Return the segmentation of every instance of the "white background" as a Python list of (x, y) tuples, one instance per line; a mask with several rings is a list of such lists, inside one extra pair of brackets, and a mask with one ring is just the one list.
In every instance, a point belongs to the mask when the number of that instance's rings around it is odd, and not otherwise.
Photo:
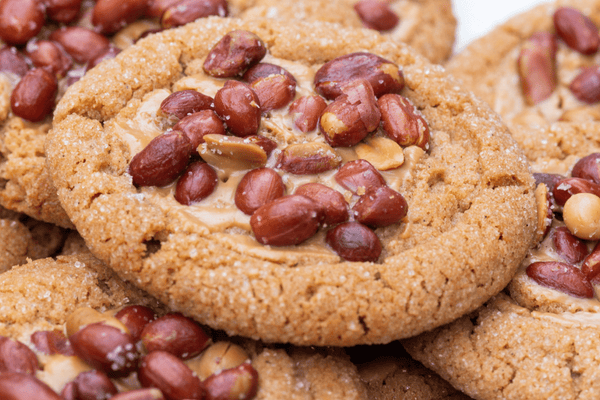
[(549, 2), (549, 0), (453, 0), (453, 9), (458, 22), (457, 29), (457, 35), (455, 45), (455, 52), (459, 52), (466, 44), (490, 31), (494, 26), (500, 24), (508, 19), (512, 16), (520, 13), (532, 8), (537, 4)]

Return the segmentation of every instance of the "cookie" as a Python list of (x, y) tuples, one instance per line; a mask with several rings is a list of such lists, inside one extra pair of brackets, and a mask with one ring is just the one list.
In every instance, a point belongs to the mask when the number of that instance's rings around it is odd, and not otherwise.
[[(569, 398), (586, 398), (588, 393), (598, 392), (597, 384), (593, 378), (600, 368), (600, 363), (591, 355), (599, 343), (594, 334), (600, 321), (600, 306), (597, 256), (599, 239), (597, 221), (593, 215), (594, 205), (600, 206), (600, 192), (591, 190), (599, 187), (600, 179), (593, 179), (591, 174), (598, 169), (596, 162), (600, 157), (598, 152), (579, 159), (574, 165), (556, 159), (552, 171), (562, 166), (563, 174), (540, 172), (535, 174), (538, 183), (540, 214), (544, 216), (540, 229), (543, 240), (530, 251), (504, 293), (494, 298), (478, 311), (447, 326), (405, 341), (404, 345), (413, 356), (473, 397), (482, 399), (503, 398), (527, 399), (552, 397)], [(545, 339), (540, 341), (540, 331)]]
[(456, 22), (452, 9), (451, 0), (422, 0), (416, 1), (398, 0), (389, 2), (384, 11), (379, 9), (376, 2), (349, 0), (325, 1), (320, 0), (296, 1), (255, 0), (245, 1), (235, 0), (230, 3), (234, 6), (253, 4), (238, 15), (242, 18), (265, 18), (311, 20), (338, 23), (343, 26), (356, 28), (365, 27), (379, 30), (385, 35), (395, 41), (407, 43), (435, 64), (448, 59), (451, 54), (455, 38)]
[[(514, 17), (471, 44), (447, 63), (447, 70), (461, 81), (464, 86), (486, 101), (501, 115), (515, 138), (533, 164), (541, 164), (569, 158), (571, 163), (593, 151), (598, 151), (600, 144), (598, 106), (597, 100), (588, 98), (585, 92), (593, 88), (589, 81), (582, 87), (582, 82), (591, 77), (582, 72), (599, 63), (600, 59), (594, 42), (600, 22), (600, 3), (591, 0), (549, 1)], [(574, 38), (589, 29), (589, 49), (577, 44)], [(566, 33), (570, 24), (577, 28)]]
[[(69, 89), (58, 106), (46, 146), (47, 161), (63, 205), (92, 252), (119, 273), (176, 310), (184, 310), (198, 321), (229, 333), (270, 341), (318, 345), (347, 345), (388, 342), (441, 325), (480, 305), (508, 282), (533, 239), (536, 215), (532, 180), (525, 159), (496, 115), (484, 104), (459, 88), (440, 68), (429, 63), (409, 48), (368, 30), (347, 30), (325, 23), (300, 23), (294, 26), (269, 20), (242, 21), (211, 18), (149, 37), (91, 72)], [(226, 110), (225, 89), (251, 94), (241, 81), (212, 78), (203, 73), (203, 62), (211, 47), (225, 36), (244, 43), (263, 43), (269, 52), (260, 68), (271, 68), (267, 63), (280, 65), (295, 78), (297, 94), (314, 95), (313, 75), (329, 61), (324, 70), (346, 63), (344, 55), (381, 66), (383, 90), (405, 80), (404, 97), (391, 93), (388, 101), (402, 103), (416, 135), (404, 149), (379, 126), (372, 85), (364, 79), (342, 87), (353, 96), (362, 93), (361, 120), (336, 133), (322, 127), (303, 132), (288, 118), (288, 105), (259, 116), (254, 97), (246, 98), (247, 114), (224, 117), (228, 130), (259, 128), (249, 139), (211, 133), (197, 149), (209, 163), (195, 163), (208, 185), (215, 191), (213, 196), (184, 206), (186, 195), (197, 194), (192, 184), (176, 191), (175, 184), (162, 182), (173, 170), (143, 167), (169, 140), (177, 150), (177, 165), (187, 167), (188, 138), (172, 128), (178, 107), (192, 97), (210, 105)], [(294, 193), (304, 182), (324, 183), (325, 201)], [(329, 128), (348, 105), (341, 100), (327, 105)], [(275, 76), (284, 81), (292, 78), (281, 72), (265, 76)], [(334, 228), (319, 227), (324, 217)], [(282, 99), (292, 100), (285, 84)], [(349, 238), (360, 235), (358, 247)], [(384, 150), (395, 157), (379, 157)], [(368, 124), (374, 132), (366, 137)], [(155, 144), (143, 147), (156, 136)]]

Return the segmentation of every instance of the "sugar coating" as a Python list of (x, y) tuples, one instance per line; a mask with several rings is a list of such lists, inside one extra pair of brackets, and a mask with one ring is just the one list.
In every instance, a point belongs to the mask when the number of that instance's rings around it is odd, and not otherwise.
[[(367, 30), (349, 30), (323, 23), (280, 23), (270, 20), (245, 21), (210, 18), (146, 38), (114, 59), (103, 64), (70, 88), (56, 108), (54, 126), (47, 139), (47, 160), (62, 203), (92, 252), (119, 273), (170, 306), (212, 327), (256, 339), (307, 345), (352, 345), (362, 343), (384, 343), (432, 329), (476, 308), (506, 285), (532, 242), (536, 221), (532, 179), (526, 161), (498, 117), (482, 102), (463, 90), (440, 67), (428, 63), (413, 50)], [(158, 88), (168, 88), (185, 75), (200, 74), (203, 56), (226, 33), (234, 29), (248, 29), (263, 39), (272, 56), (313, 66), (354, 51), (368, 50), (401, 65), (408, 85), (404, 92), (426, 118), (432, 131), (431, 149), (399, 189), (410, 205), (406, 222), (377, 230), (384, 247), (381, 263), (344, 262), (336, 257), (306, 256), (292, 252), (251, 256), (238, 250), (238, 243), (226, 233), (214, 233), (173, 210), (139, 196), (126, 171), (131, 156), (128, 145), (114, 134), (107, 134), (102, 125), (120, 113), (135, 109), (144, 95)]]

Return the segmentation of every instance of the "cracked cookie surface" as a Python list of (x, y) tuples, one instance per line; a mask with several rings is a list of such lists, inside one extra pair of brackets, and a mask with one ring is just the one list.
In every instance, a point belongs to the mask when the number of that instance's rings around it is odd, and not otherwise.
[[(498, 118), (485, 104), (458, 88), (440, 67), (428, 63), (411, 49), (367, 30), (344, 30), (338, 26), (318, 23), (285, 24), (270, 20), (245, 21), (212, 18), (147, 38), (88, 74), (68, 91), (58, 106), (46, 149), (50, 169), (65, 209), (94, 254), (126, 278), (175, 309), (182, 310), (200, 322), (231, 333), (271, 341), (318, 345), (350, 345), (362, 343), (385, 343), (436, 327), (476, 308), (506, 285), (533, 239), (536, 219), (532, 179), (524, 157)], [(431, 131), (430, 151), (410, 164), (396, 185), (406, 198), (409, 210), (405, 221), (377, 230), (384, 249), (379, 262), (344, 262), (325, 245), (309, 251), (302, 247), (262, 247), (246, 229), (220, 230), (200, 220), (193, 206), (185, 208), (155, 189), (135, 188), (127, 171), (133, 152), (117, 128), (147, 129), (148, 102), (157, 92), (205, 87), (201, 63), (212, 45), (234, 28), (252, 31), (265, 42), (271, 59), (299, 69), (315, 69), (327, 61), (348, 53), (366, 49), (401, 66), (407, 84), (402, 94), (409, 98), (427, 121)], [(268, 115), (258, 133), (268, 136)]]

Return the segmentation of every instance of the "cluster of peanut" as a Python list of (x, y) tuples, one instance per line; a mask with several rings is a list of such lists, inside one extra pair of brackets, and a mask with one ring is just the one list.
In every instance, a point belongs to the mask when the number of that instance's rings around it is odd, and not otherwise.
[(600, 284), (600, 153), (593, 153), (579, 160), (574, 166), (570, 177), (553, 174), (535, 174), (536, 180), (547, 188), (547, 213), (549, 222), (554, 218), (563, 221), (565, 226), (548, 227), (548, 240), (552, 240), (554, 250), (560, 261), (541, 261), (530, 264), (526, 271), (528, 276), (540, 284), (556, 289), (576, 297), (594, 298), (593, 284)]
[[(555, 11), (553, 18), (556, 35), (548, 32), (538, 32), (534, 34), (526, 41), (521, 50), (518, 60), (518, 70), (525, 99), (529, 105), (534, 105), (548, 98), (554, 91), (557, 85), (556, 53), (557, 49), (557, 35), (568, 47), (584, 55), (591, 55), (597, 52), (600, 45), (600, 38), (598, 27), (586, 16), (576, 9), (562, 6)], [(595, 103), (600, 101), (600, 69), (597, 65), (585, 68), (574, 78), (569, 87), (574, 96), (581, 101), (588, 103)]]
[[(0, 392), (4, 399), (74, 400), (110, 399), (117, 400), (181, 400), (185, 399), (224, 400), (252, 399), (257, 392), (258, 374), (251, 364), (248, 355), (240, 346), (226, 342), (213, 342), (198, 324), (180, 314), (171, 313), (158, 318), (150, 308), (143, 306), (127, 306), (113, 315), (86, 308), (77, 309), (66, 321), (66, 336), (60, 331), (37, 331), (31, 335), (31, 346), (35, 351), (18, 341), (0, 335)], [(59, 394), (35, 375), (41, 371), (40, 364), (44, 365), (42, 377), (55, 386), (53, 379), (64, 380), (66, 374), (75, 377), (62, 386)]]
[[(276, 246), (297, 245), (313, 236), (321, 226), (335, 226), (327, 232), (327, 243), (343, 258), (350, 261), (376, 261), (381, 253), (381, 243), (372, 229), (397, 223), (407, 214), (407, 204), (402, 195), (389, 187), (378, 169), (362, 158), (343, 164), (334, 147), (349, 147), (357, 145), (382, 125), (383, 136), (376, 138), (397, 147), (402, 154), (402, 146), (418, 146), (425, 150), (429, 147), (429, 129), (427, 123), (407, 99), (398, 94), (404, 86), (403, 74), (394, 63), (369, 53), (353, 53), (332, 60), (322, 66), (313, 77), (316, 94), (295, 98), (297, 82), (293, 75), (280, 66), (260, 62), (266, 54), (266, 48), (261, 39), (251, 32), (236, 30), (228, 33), (209, 51), (203, 66), (204, 72), (211, 77), (228, 79), (212, 98), (194, 90), (184, 90), (172, 93), (161, 103), (160, 111), (166, 118), (178, 121), (172, 129), (156, 137), (130, 161), (129, 171), (136, 186), (164, 186), (176, 180), (175, 197), (180, 203), (188, 205), (201, 201), (212, 194), (218, 182), (216, 169), (226, 166), (249, 171), (240, 181), (235, 194), (235, 205), (250, 217), (250, 225), (258, 243)], [(300, 136), (318, 128), (325, 140), (281, 145), (265, 136), (258, 135), (262, 114), (286, 108)], [(294, 194), (285, 195), (285, 183), (276, 169), (292, 175), (313, 175), (336, 170), (335, 181), (356, 198), (352, 210), (342, 193), (321, 183), (314, 182), (298, 187)], [(278, 159), (274, 168), (265, 167), (272, 153)], [(389, 170), (402, 164), (386, 164)]]
[(163, 29), (185, 24), (198, 18), (213, 15), (226, 16), (228, 12), (226, 0), (99, 0), (94, 4), (87, 0), (3, 0), (0, 4), (0, 38), (8, 45), (0, 49), (0, 72), (10, 72), (21, 79), (11, 94), (11, 107), (14, 114), (27, 120), (36, 122), (44, 119), (53, 110), (61, 78), (66, 78), (66, 85), (72, 84), (88, 70), (103, 60), (114, 57), (120, 50), (111, 44), (109, 37), (140, 17), (159, 18)]

